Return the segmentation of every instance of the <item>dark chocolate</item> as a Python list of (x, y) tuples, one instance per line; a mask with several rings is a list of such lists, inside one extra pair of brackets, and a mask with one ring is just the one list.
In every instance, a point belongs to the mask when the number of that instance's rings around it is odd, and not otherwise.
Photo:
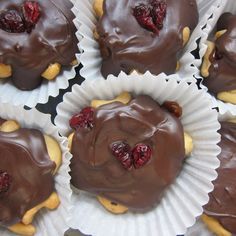
[[(37, 0), (40, 6), (41, 12), (40, 18), (31, 33), (24, 32), (22, 33), (9, 33), (0, 29), (0, 62), (12, 66), (12, 81), (16, 87), (22, 90), (33, 90), (41, 84), (43, 79), (41, 75), (50, 64), (56, 62), (64, 66), (69, 66), (71, 62), (75, 59), (75, 55), (78, 51), (76, 34), (76, 29), (72, 21), (75, 17), (71, 11), (72, 3), (68, 0)], [(11, 9), (15, 9), (19, 11), (24, 0), (0, 0), (0, 12)]]
[(105, 78), (109, 74), (118, 75), (122, 71), (129, 73), (135, 69), (142, 73), (146, 72), (148, 70), (154, 74), (158, 74), (162, 72), (169, 74), (174, 73), (183, 48), (182, 32), (185, 27), (189, 27), (192, 31), (198, 23), (198, 14), (197, 5), (195, 0), (166, 0), (167, 6), (167, 10), (165, 19), (163, 23), (163, 27), (160, 31), (158, 35), (140, 26), (133, 14), (133, 8), (140, 3), (149, 3), (149, 0), (104, 0), (103, 9), (104, 13), (97, 25), (97, 31), (100, 37), (99, 41), (101, 52), (103, 58), (101, 72)]
[[(116, 102), (101, 106), (95, 111), (94, 118), (94, 126), (91, 130), (86, 128), (79, 128), (75, 133), (72, 144), (72, 150), (73, 158), (71, 164), (71, 168), (72, 184), (79, 189), (87, 191), (107, 198), (114, 202), (122, 204), (135, 211), (147, 211), (160, 202), (164, 192), (171, 183), (175, 180), (181, 169), (185, 155), (183, 128), (178, 118), (163, 108), (148, 96), (139, 96), (126, 105)], [(143, 143), (149, 146), (152, 150), (152, 155), (150, 160), (145, 165), (138, 169), (133, 168), (130, 170), (125, 169), (112, 153), (108, 145), (120, 140), (126, 141), (132, 148), (138, 143)]]
[(231, 233), (236, 234), (236, 173), (236, 124), (228, 122), (221, 122), (221, 129), (219, 132), (221, 135), (221, 141), (219, 145), (222, 150), (218, 157), (220, 160), (220, 166), (217, 171), (218, 173), (218, 178), (213, 182), (214, 186), (214, 191), (209, 195), (210, 197), (209, 203), (204, 207), (204, 211), (207, 215), (217, 219), (222, 226)]
[(48, 198), (54, 190), (54, 180), (52, 172), (55, 168), (55, 163), (50, 160), (42, 133), (39, 131), (31, 129), (23, 129), (23, 128), (16, 131), (8, 133), (4, 132), (0, 132), (0, 170), (6, 172), (10, 175), (11, 179), (10, 187), (7, 192), (0, 193), (0, 226), (10, 226), (20, 222), (25, 213)]
[(208, 78), (204, 79), (203, 84), (208, 87), (209, 91), (216, 96), (220, 92), (230, 91), (236, 89), (236, 40), (235, 42), (236, 34), (236, 15), (232, 15), (231, 13), (224, 13), (220, 18), (217, 24), (217, 31), (224, 30), (228, 31), (225, 33), (215, 41), (216, 51), (215, 49), (210, 58), (211, 63), (212, 63), (209, 69), (209, 74)]

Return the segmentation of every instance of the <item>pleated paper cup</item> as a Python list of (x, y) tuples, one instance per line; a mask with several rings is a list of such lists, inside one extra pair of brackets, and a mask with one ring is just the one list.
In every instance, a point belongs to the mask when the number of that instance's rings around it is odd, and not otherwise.
[(83, 233), (87, 235), (100, 236), (108, 235), (117, 236), (135, 236), (139, 235), (162, 236), (171, 236), (185, 233), (186, 228), (194, 224), (196, 217), (202, 214), (202, 206), (208, 202), (208, 193), (213, 190), (212, 182), (217, 176), (215, 169), (219, 166), (219, 160), (215, 157), (219, 154), (220, 148), (216, 145), (220, 140), (220, 136), (217, 132), (220, 126), (217, 120), (217, 113), (211, 106), (210, 96), (203, 91), (198, 89), (195, 83), (188, 83), (185, 81), (178, 82), (179, 79), (177, 75), (168, 76), (161, 74), (155, 77), (148, 72), (143, 75), (139, 75), (136, 73), (129, 75), (122, 73), (117, 77), (109, 76), (107, 80), (99, 79), (94, 83), (85, 82), (80, 86), (76, 85), (72, 87), (72, 92), (66, 94), (62, 103), (57, 106), (57, 116), (54, 120), (62, 135), (67, 136), (71, 131), (68, 122), (72, 115), (79, 112), (83, 108), (89, 105), (92, 99), (112, 99), (124, 91), (128, 91), (134, 96), (141, 94), (148, 95), (161, 104), (165, 101), (170, 100), (178, 102), (183, 109), (183, 114), (181, 119), (184, 129), (193, 139), (194, 148), (191, 156), (187, 159), (179, 176), (166, 192), (160, 204), (155, 208), (144, 214), (135, 214), (131, 212), (121, 215), (113, 215), (105, 210), (91, 194), (80, 191), (80, 194), (74, 193), (72, 198), (73, 204), (73, 219), (70, 223), (71, 228), (78, 229)]
[[(75, 2), (75, 6), (78, 10), (78, 14), (76, 18), (79, 25), (79, 34), (81, 38), (79, 45), (80, 50), (81, 54), (80, 60), (83, 66), (80, 73), (85, 79), (94, 80), (98, 79), (103, 78), (101, 71), (102, 58), (101, 58), (99, 46), (93, 35), (94, 30), (98, 21), (93, 8), (93, 4), (94, 0), (81, 1), (77, 0)], [(205, 18), (206, 12), (208, 15), (215, 11), (215, 7), (206, 7), (204, 0), (197, 0), (198, 7), (200, 16), (199, 17), (199, 23), (196, 28), (193, 32), (190, 39), (188, 43), (183, 50), (180, 60), (181, 69), (177, 72), (180, 76), (180, 78), (185, 79), (189, 81), (195, 81), (194, 75), (198, 74), (197, 66), (199, 65), (199, 59), (195, 59), (192, 52), (198, 48), (197, 40), (201, 38), (202, 34), (202, 29), (206, 22), (207, 18)], [(220, 0), (209, 0), (215, 6), (215, 2)], [(202, 20), (203, 16), (205, 20)]]
[[(33, 224), (36, 228), (37, 232), (34, 236), (63, 236), (65, 231), (68, 229), (68, 222), (70, 221), (71, 201), (70, 177), (69, 172), (70, 171), (69, 167), (71, 155), (68, 151), (67, 146), (67, 140), (59, 135), (58, 129), (54, 126), (51, 122), (50, 116), (41, 113), (35, 109), (27, 111), (23, 107), (19, 106), (14, 106), (10, 104), (6, 103), (0, 103), (0, 117), (9, 120), (16, 120), (20, 123), (21, 127), (28, 128), (34, 128), (39, 130), (43, 133), (48, 135), (54, 138), (60, 145), (62, 152), (62, 164), (59, 170), (55, 176), (55, 189), (60, 199), (60, 204), (58, 208), (52, 211), (48, 210), (42, 210), (37, 213), (33, 221)], [(9, 231), (2, 228), (0, 228), (0, 236), (11, 236), (16, 235)]]
[(198, 219), (195, 225), (189, 229), (188, 230), (185, 236), (213, 236), (216, 234), (214, 234), (208, 230), (208, 229), (204, 223), (199, 219)]
[[(216, 25), (218, 20), (222, 14), (226, 12), (230, 12), (234, 14), (236, 14), (236, 2), (233, 0), (219, 0), (215, 1), (211, 0), (202, 0), (202, 6), (208, 6), (213, 5), (210, 7), (214, 10), (209, 10), (207, 15), (208, 19), (205, 22), (205, 27), (203, 30), (203, 34), (201, 38), (199, 46), (200, 52), (200, 59), (198, 64), (197, 65), (200, 69), (202, 61), (207, 49), (207, 44), (206, 44), (209, 37), (212, 37), (216, 32)], [(221, 101), (216, 98), (212, 95), (212, 99), (213, 105), (214, 106), (219, 108), (219, 112), (220, 114), (224, 114), (228, 111), (232, 111), (232, 112), (236, 113), (236, 105), (235, 105)], [(205, 90), (206, 91), (208, 91), (208, 88), (202, 84), (201, 83), (201, 88)], [(201, 77), (200, 72), (199, 73), (199, 77)]]
[[(65, 89), (69, 87), (69, 80), (73, 79), (76, 75), (75, 68), (79, 65), (76, 65), (69, 69), (62, 68), (62, 72), (58, 75), (56, 79), (48, 81), (49, 80), (44, 79), (41, 85), (35, 89), (31, 91), (23, 91), (15, 87), (11, 81), (11, 79), (0, 79), (0, 102), (9, 103), (16, 105), (25, 105), (31, 108), (36, 106), (39, 103), (43, 104), (47, 103), (50, 96), (54, 97), (58, 96), (60, 89)], [(73, 4), (72, 12), (76, 15), (78, 15), (78, 11)], [(75, 54), (76, 58), (79, 64), (79, 54)], [(77, 29), (78, 27), (78, 23), (75, 19), (74, 22)], [(71, 0), (72, 4), (75, 0)]]
[[(200, 217), (195, 224), (190, 228), (188, 230), (185, 236), (213, 236), (216, 234), (213, 234), (201, 220)], [(229, 111), (229, 110), (224, 113), (219, 114), (218, 116), (218, 120), (221, 121), (228, 121), (234, 119), (236, 119), (236, 113), (233, 111)]]

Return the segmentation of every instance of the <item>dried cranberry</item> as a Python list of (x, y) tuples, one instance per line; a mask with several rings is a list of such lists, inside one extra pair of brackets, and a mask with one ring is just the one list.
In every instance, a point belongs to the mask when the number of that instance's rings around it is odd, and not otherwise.
[(134, 166), (136, 169), (140, 168), (146, 164), (150, 159), (152, 154), (152, 150), (151, 149), (148, 145), (141, 143), (139, 143), (134, 147), (132, 151), (133, 161)]
[(35, 1), (25, 1), (22, 6), (22, 11), (24, 18), (26, 31), (29, 33), (30, 33), (35, 26), (38, 21), (40, 17), (41, 12), (40, 11), (39, 3)]
[(140, 4), (134, 8), (134, 12), (133, 13), (138, 23), (144, 28), (153, 32), (157, 32), (157, 29), (153, 21), (151, 14), (151, 10), (149, 6), (148, 5)]
[(22, 6), (22, 12), (17, 11), (13, 9), (11, 10), (3, 11), (0, 15), (0, 28), (5, 31), (11, 33), (21, 33), (26, 31), (26, 32), (30, 33), (35, 26), (38, 21), (40, 17), (41, 12), (40, 11), (39, 3), (35, 1), (25, 1)]
[(93, 122), (94, 112), (94, 108), (90, 107), (87, 107), (83, 109), (82, 110), (79, 114), (74, 115), (69, 121), (71, 128), (76, 129), (81, 128), (85, 128), (92, 129), (94, 125)]
[(133, 14), (135, 17), (138, 23), (144, 28), (153, 32), (157, 34), (159, 34), (159, 32), (163, 27), (163, 22), (166, 15), (167, 4), (163, 1), (158, 0), (154, 0), (149, 4), (144, 4), (142, 3), (136, 6), (133, 10)]
[(20, 33), (25, 31), (24, 22), (20, 14), (15, 10), (9, 10), (7, 11), (3, 11), (0, 15), (0, 28), (5, 31), (11, 33)]
[(163, 27), (163, 22), (166, 15), (167, 4), (164, 1), (154, 0), (151, 2), (152, 8), (153, 6), (152, 10), (152, 14), (153, 20), (155, 24), (155, 25), (160, 31)]
[(11, 182), (11, 178), (9, 174), (8, 173), (4, 171), (0, 171), (0, 194), (3, 193), (7, 192), (9, 190)]
[(123, 141), (116, 141), (110, 145), (110, 150), (111, 148), (112, 153), (122, 165), (124, 168), (130, 170), (132, 167), (133, 162), (132, 159), (131, 150), (130, 145)]
[(169, 101), (165, 101), (167, 102), (164, 102), (162, 106), (166, 108), (170, 113), (172, 113), (178, 118), (182, 116), (182, 106), (181, 108), (177, 102)]

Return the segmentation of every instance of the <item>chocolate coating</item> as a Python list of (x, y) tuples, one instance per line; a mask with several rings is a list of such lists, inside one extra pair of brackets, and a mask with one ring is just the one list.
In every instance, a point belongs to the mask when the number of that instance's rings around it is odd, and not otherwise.
[[(66, 0), (37, 0), (41, 9), (41, 16), (35, 27), (30, 34), (25, 32), (23, 33), (9, 33), (0, 29), (0, 63), (11, 65), (13, 70), (12, 81), (16, 87), (22, 90), (32, 90), (39, 86), (43, 79), (41, 75), (47, 68), (52, 63), (56, 62), (64, 66), (69, 66), (71, 62), (75, 59), (75, 55), (78, 51), (77, 43), (77, 39), (75, 35), (76, 29), (72, 21), (75, 17), (71, 11), (72, 3)], [(16, 9), (19, 11), (24, 0), (0, 0), (0, 11), (11, 9)]]
[(151, 73), (156, 74), (163, 72), (170, 74), (175, 72), (178, 60), (181, 54), (183, 47), (182, 31), (186, 26), (193, 30), (197, 24), (198, 20), (198, 12), (196, 2), (195, 0), (166, 0), (167, 6), (167, 11), (165, 19), (163, 23), (163, 29), (160, 31), (159, 36), (141, 27), (133, 15), (133, 8), (139, 4), (137, 3), (148, 3), (151, 1), (145, 0), (140, 1), (134, 0), (104, 0), (103, 9), (104, 13), (97, 25), (97, 31), (100, 37), (99, 41), (101, 52), (103, 58), (101, 71), (104, 77), (106, 77), (110, 74), (118, 75), (122, 71), (129, 73), (134, 69), (139, 71), (140, 73), (144, 73), (149, 70)]
[(228, 122), (221, 122), (221, 129), (219, 132), (221, 135), (221, 141), (219, 145), (222, 150), (218, 157), (221, 163), (217, 171), (218, 173), (218, 178), (213, 182), (214, 186), (214, 191), (210, 195), (210, 200), (208, 204), (204, 208), (205, 214), (212, 217), (216, 218), (224, 228), (231, 232), (231, 233), (236, 234), (236, 173), (236, 124)]
[(50, 159), (48, 155), (44, 137), (40, 131), (29, 129), (20, 129), (11, 133), (0, 132), (0, 170), (5, 171), (11, 176), (11, 182), (9, 190), (4, 193), (0, 193), (0, 226), (10, 226), (21, 221), (24, 214), (29, 210), (47, 199), (54, 190), (54, 179), (52, 173), (55, 168), (55, 164)]
[(220, 18), (217, 24), (217, 31), (226, 29), (227, 31), (220, 37), (215, 41), (215, 44), (218, 55), (218, 57), (215, 57), (215, 50), (210, 57), (210, 60), (212, 64), (209, 69), (209, 77), (203, 81), (203, 84), (207, 86), (210, 92), (216, 95), (220, 92), (230, 91), (236, 89), (236, 40), (235, 42), (236, 34), (236, 16), (229, 13), (224, 13)]
[[(101, 106), (95, 111), (94, 120), (94, 126), (92, 130), (84, 129), (78, 129), (75, 133), (72, 144), (72, 150), (73, 158), (71, 164), (71, 168), (72, 184), (78, 188), (107, 198), (114, 202), (122, 204), (135, 211), (145, 211), (150, 209), (161, 201), (165, 189), (175, 180), (181, 169), (185, 155), (184, 146), (184, 139), (183, 128), (178, 118), (159, 106), (154, 100), (147, 96), (139, 96), (126, 105), (116, 102)], [(109, 145), (118, 140), (126, 141), (132, 148), (138, 143), (144, 143), (152, 148), (152, 156), (148, 163), (141, 168), (128, 170), (124, 168), (121, 164), (112, 154)]]

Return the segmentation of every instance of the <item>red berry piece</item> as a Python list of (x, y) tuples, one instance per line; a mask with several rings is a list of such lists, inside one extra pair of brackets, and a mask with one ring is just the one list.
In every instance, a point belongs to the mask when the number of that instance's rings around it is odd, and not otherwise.
[(163, 22), (166, 15), (166, 11), (167, 7), (166, 3), (163, 1), (158, 0), (154, 0), (149, 4), (144, 4), (142, 3), (136, 6), (133, 10), (133, 14), (139, 24), (140, 25), (144, 28), (154, 33), (159, 34), (159, 32), (163, 27)]
[(0, 194), (3, 193), (7, 192), (9, 190), (11, 182), (11, 178), (9, 174), (8, 173), (4, 171), (0, 171)]
[(137, 21), (142, 27), (155, 33), (157, 30), (157, 29), (153, 21), (151, 14), (151, 10), (149, 6), (147, 5), (141, 4), (137, 6), (134, 9), (133, 13)]
[(110, 145), (110, 150), (111, 148), (112, 153), (116, 158), (122, 165), (125, 169), (130, 170), (132, 167), (133, 162), (132, 159), (131, 150), (130, 145), (123, 141), (116, 141)]
[(38, 21), (40, 17), (41, 12), (40, 11), (39, 3), (35, 1), (26, 1), (23, 3), (22, 10), (22, 11), (25, 23), (25, 27), (27, 32), (30, 33), (35, 26)]
[(148, 145), (141, 143), (135, 146), (132, 151), (133, 161), (134, 166), (136, 169), (140, 168), (146, 164), (150, 159), (152, 154), (152, 150), (151, 149)]
[(23, 20), (20, 14), (15, 10), (7, 10), (9, 11), (4, 11), (0, 13), (0, 28), (5, 31), (11, 33), (21, 33), (25, 31), (24, 21)]
[(167, 109), (170, 113), (172, 113), (178, 118), (182, 116), (182, 106), (181, 108), (177, 102), (169, 101), (167, 101), (161, 106)]
[(85, 107), (80, 113), (75, 115), (70, 119), (69, 123), (71, 127), (71, 128), (76, 129), (81, 128), (85, 128), (92, 129), (94, 125), (93, 122), (94, 112), (94, 108), (90, 107)]
[(151, 2), (152, 8), (152, 15), (155, 26), (160, 30), (163, 28), (163, 22), (166, 15), (167, 4), (164, 1), (154, 0)]

